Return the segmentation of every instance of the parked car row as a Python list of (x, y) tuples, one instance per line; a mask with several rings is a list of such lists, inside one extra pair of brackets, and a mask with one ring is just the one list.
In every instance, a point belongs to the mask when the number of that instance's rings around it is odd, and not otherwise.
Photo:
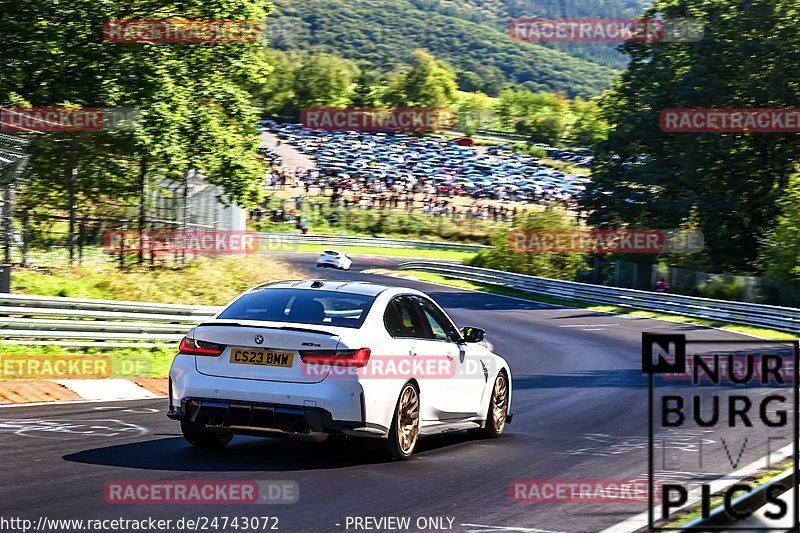
[(281, 139), (316, 159), (321, 176), (334, 175), (366, 180), (379, 180), (387, 184), (411, 182), (477, 198), (539, 202), (551, 200), (569, 203), (584, 190), (588, 179), (581, 176), (568, 174), (542, 164), (540, 160), (528, 155), (514, 153), (509, 150), (495, 150), (493, 154), (481, 153), (474, 147), (463, 146), (442, 136), (414, 136), (404, 133), (384, 133), (345, 131), (314, 131), (297, 124), (280, 124), (270, 121), (262, 122)]
[[(531, 146), (545, 151), (547, 157), (558, 160), (568, 162), (577, 166), (590, 167), (592, 164), (594, 154), (592, 150), (588, 149), (568, 150), (560, 149), (541, 143), (536, 143)], [(487, 152), (492, 155), (509, 155), (514, 153), (510, 144), (492, 146)]]

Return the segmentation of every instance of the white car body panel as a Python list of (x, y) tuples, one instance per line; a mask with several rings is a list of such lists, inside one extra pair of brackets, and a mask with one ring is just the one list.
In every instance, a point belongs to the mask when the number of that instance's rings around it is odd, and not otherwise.
[[(387, 304), (400, 295), (424, 298), (435, 305), (426, 295), (412, 289), (384, 287), (361, 283), (321, 282), (322, 286), (319, 290), (347, 291), (353, 285), (376, 287), (379, 292), (360, 328), (324, 325), (217, 318), (190, 331), (187, 337), (228, 346), (221, 355), (214, 357), (177, 354), (169, 373), (171, 384), (171, 418), (176, 418), (186, 410), (185, 402), (198, 399), (210, 402), (246, 402), (301, 409), (321, 409), (329, 413), (333, 423), (333, 432), (376, 437), (386, 436), (401, 389), (411, 379), (417, 383), (420, 393), (420, 433), (444, 431), (454, 424), (478, 428), (485, 421), (495, 377), (503, 370), (511, 381), (511, 372), (505, 360), (492, 352), (482, 343), (459, 343), (440, 340), (391, 337), (383, 322)], [(299, 349), (322, 349), (355, 350), (368, 347), (371, 351), (367, 365), (357, 373), (319, 364), (312, 373), (298, 356)], [(231, 347), (261, 349), (268, 348), (295, 353), (291, 368), (230, 363)], [(434, 362), (447, 361), (448, 368), (463, 371), (456, 375), (375, 375), (375, 368), (386, 368), (389, 363), (408, 363), (429, 358)], [(294, 284), (302, 290), (315, 291), (307, 281)]]

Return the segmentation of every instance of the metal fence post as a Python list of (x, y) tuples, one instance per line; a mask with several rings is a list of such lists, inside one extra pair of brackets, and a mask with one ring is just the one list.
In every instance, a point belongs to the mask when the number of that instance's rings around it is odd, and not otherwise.
[(23, 267), (28, 266), (28, 252), (29, 246), (30, 224), (28, 213), (26, 211), (22, 218), (22, 245), (21, 252), (22, 256), (21, 263)]
[(0, 267), (0, 293), (10, 293), (11, 283), (11, 278), (12, 264), (2, 264)]
[(125, 243), (127, 231), (127, 224), (122, 226), (121, 234), (119, 254), (119, 268), (124, 270), (125, 264), (125, 259), (124, 261), (125, 251)]
[(85, 217), (82, 217), (79, 224), (78, 239), (78, 264), (82, 266), (84, 246), (85, 234)]
[(3, 204), (3, 220), (4, 242), (4, 263), (8, 265), (11, 263), (11, 246), (13, 239), (13, 198), (12, 183), (8, 183), (4, 189)]

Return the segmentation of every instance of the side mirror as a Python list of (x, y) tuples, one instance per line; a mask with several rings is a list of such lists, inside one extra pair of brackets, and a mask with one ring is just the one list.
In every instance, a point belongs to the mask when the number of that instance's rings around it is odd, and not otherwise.
[(469, 343), (478, 343), (484, 340), (485, 336), (485, 330), (479, 328), (473, 327), (463, 327), (461, 332), (464, 342)]

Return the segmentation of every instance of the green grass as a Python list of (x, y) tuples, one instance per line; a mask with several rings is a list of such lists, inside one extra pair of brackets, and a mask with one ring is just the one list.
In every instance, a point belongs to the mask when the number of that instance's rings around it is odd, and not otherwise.
[(796, 336), (785, 332), (751, 326), (677, 315), (633, 309), (619, 306), (594, 304), (576, 300), (557, 298), (525, 292), (508, 287), (467, 281), (448, 278), (438, 274), (410, 270), (403, 272), (417, 277), (421, 280), (459, 288), (484, 291), (490, 293), (560, 306), (585, 309), (599, 312), (625, 314), (639, 317), (711, 327), (722, 329), (737, 333), (773, 340), (797, 340)]
[[(110, 361), (111, 378), (127, 378), (166, 377), (173, 358), (177, 349), (177, 344), (156, 348), (121, 348), (109, 349), (68, 347), (27, 345), (0, 345), (0, 360), (12, 357), (17, 358), (75, 356), (92, 356), (106, 358)], [(1, 373), (0, 378), (12, 378), (10, 374)], [(40, 379), (49, 379), (44, 374)]]
[[(301, 279), (306, 277), (290, 266), (266, 255), (232, 256), (194, 261), (183, 267), (167, 264), (152, 268), (145, 266), (119, 270), (113, 262), (102, 260), (104, 256), (94, 252), (97, 261), (78, 266), (61, 265), (44, 268), (15, 268), (12, 273), (12, 292), (51, 296), (211, 305), (225, 304), (246, 289), (267, 281), (282, 279)], [(0, 345), (0, 357), (69, 356), (92, 356), (107, 357), (110, 363), (111, 377), (166, 377), (177, 347), (175, 343), (156, 348), (114, 348), (110, 349), (25, 345)]]
[(12, 271), (12, 292), (52, 296), (207, 305), (223, 305), (245, 290), (263, 282), (285, 279), (301, 279), (306, 277), (289, 265), (263, 254), (244, 256), (230, 256), (204, 259), (191, 262), (185, 267), (166, 264), (152, 268), (148, 266), (134, 267), (120, 270), (112, 263), (98, 263), (79, 266), (55, 266), (42, 269), (16, 269)]
[[(302, 209), (310, 233), (315, 234), (410, 239), (456, 243), (489, 244), (498, 233), (509, 228), (511, 223), (489, 220), (471, 219), (443, 216), (425, 215), (417, 210), (422, 206), (420, 197), (415, 203), (416, 212), (410, 212), (400, 209), (378, 209), (338, 208), (332, 211), (328, 204), (330, 199), (326, 197), (314, 196), (307, 197)], [(271, 222), (267, 216), (259, 222), (249, 221), (246, 226), (249, 231), (272, 232), (298, 232), (294, 222)], [(295, 208), (294, 197), (306, 195), (302, 189), (296, 189), (292, 191), (275, 191), (269, 202), (269, 209), (277, 208), (280, 202), (279, 197), (284, 197), (286, 210)], [(462, 198), (454, 198), (454, 202), (458, 207), (459, 212), (463, 213), (472, 202)], [(316, 207), (312, 208), (310, 202), (324, 202), (322, 215)], [(335, 212), (339, 219), (332, 224), (328, 217)], [(517, 204), (518, 209), (534, 209), (535, 206)]]

